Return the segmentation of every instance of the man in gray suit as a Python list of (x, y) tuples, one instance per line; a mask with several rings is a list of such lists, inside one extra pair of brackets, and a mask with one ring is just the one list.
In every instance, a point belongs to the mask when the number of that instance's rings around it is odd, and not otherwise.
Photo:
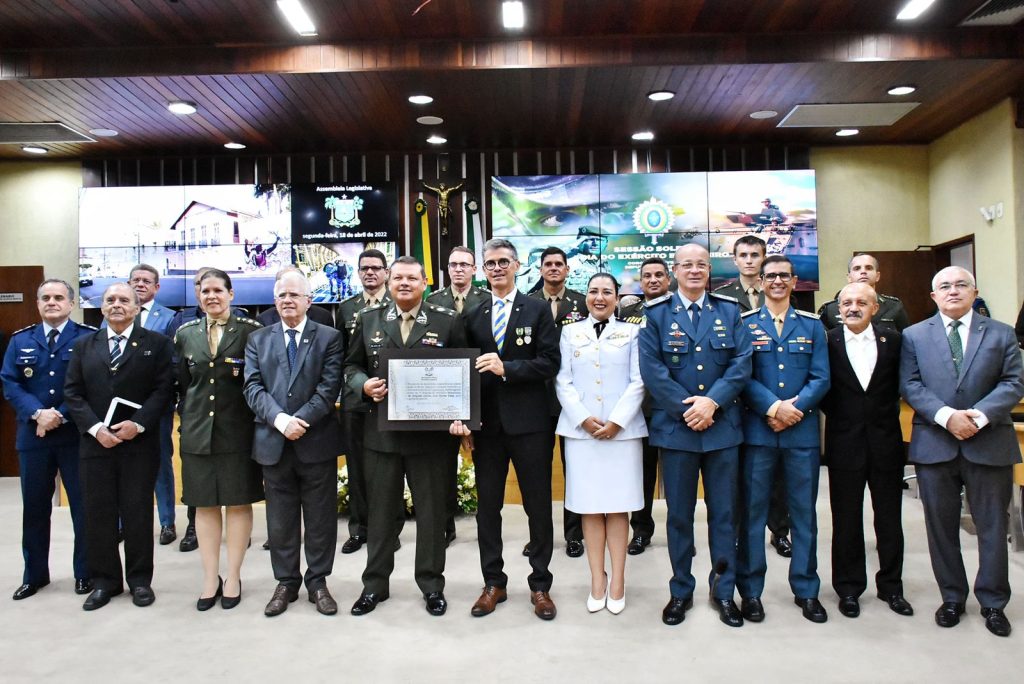
[[(297, 598), (300, 584), (304, 582), (311, 602), (321, 614), (334, 615), (338, 608), (325, 583), (331, 573), (337, 542), (337, 458), (340, 452), (341, 430), (334, 409), (342, 381), (343, 347), (341, 334), (334, 328), (311, 321), (306, 314), (311, 304), (309, 283), (299, 272), (285, 271), (274, 284), (274, 298), (281, 322), (252, 332), (246, 345), (243, 393), (256, 419), (252, 457), (263, 466), (271, 560), (278, 585), (264, 612), (269, 618), (280, 614)], [(307, 570), (300, 576), (300, 536), (303, 524)]]
[(978, 536), (979, 568), (973, 588), (988, 630), (998, 636), (1008, 636), (1012, 628), (1003, 611), (1010, 597), (1007, 542), (1007, 512), (1012, 490), (1012, 465), (1022, 460), (1010, 413), (1024, 394), (1024, 370), (1013, 329), (971, 310), (978, 291), (972, 273), (956, 266), (943, 269), (933, 277), (931, 296), (938, 308), (938, 314), (904, 330), (899, 379), (904, 397), (915, 411), (909, 458), (915, 464), (924, 511), (931, 563), (943, 600), (935, 615), (937, 625), (948, 628), (957, 625), (964, 610), (969, 587), (960, 549), (961, 488), (965, 488)]

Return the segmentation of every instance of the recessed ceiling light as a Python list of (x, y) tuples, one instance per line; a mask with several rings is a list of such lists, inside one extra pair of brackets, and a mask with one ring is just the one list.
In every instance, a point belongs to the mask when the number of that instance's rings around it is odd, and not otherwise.
[(635, 133), (631, 136), (634, 141), (652, 141), (654, 138), (654, 133), (650, 131), (641, 131)]
[(441, 117), (433, 116), (427, 115), (429, 116), (422, 116), (417, 118), (416, 121), (421, 124), (426, 125), (438, 125), (444, 122)]
[(447, 139), (436, 134), (430, 136), (427, 140), (427, 142), (433, 144), (438, 145), (446, 143)]
[(96, 136), (101, 137), (113, 137), (118, 135), (118, 132), (116, 130), (104, 128), (97, 128), (93, 129), (89, 129), (89, 133)]
[(188, 101), (173, 101), (168, 103), (168, 110), (178, 115), (190, 115), (196, 113), (197, 107), (195, 103)]
[(656, 90), (658, 91), (653, 91), (647, 94), (648, 99), (655, 101), (663, 101), (672, 99), (675, 95), (674, 91), (664, 90)]
[(317, 32), (316, 28), (311, 19), (299, 0), (277, 0), (277, 5), (284, 15), (286, 19), (295, 31), (303, 36), (315, 36)]
[(900, 11), (897, 15), (897, 20), (905, 21), (917, 19), (923, 13), (933, 4), (935, 0), (910, 0)]
[(246, 147), (245, 145), (240, 143), (234, 142), (229, 142), (224, 144), (224, 147), (228, 149), (235, 150), (245, 149)]
[(431, 96), (420, 94), (416, 95), (413, 95), (408, 98), (408, 102), (419, 105), (431, 104), (434, 100)]
[(859, 134), (859, 129), (841, 129), (836, 131), (835, 135), (839, 137), (846, 137), (853, 136)]
[(774, 110), (759, 110), (753, 112), (749, 114), (749, 118), (753, 119), (758, 120), (770, 119), (778, 116), (778, 112)]
[(48, 150), (44, 148), (36, 146), (23, 146), (22, 149), (24, 151), (33, 154), (44, 154), (48, 153)]
[(522, 1), (507, 1), (502, 3), (502, 16), (503, 26), (508, 29), (522, 29), (525, 25), (525, 11)]
[(889, 95), (898, 96), (907, 95), (912, 93), (916, 91), (916, 86), (910, 85), (900, 86), (892, 87), (887, 91)]

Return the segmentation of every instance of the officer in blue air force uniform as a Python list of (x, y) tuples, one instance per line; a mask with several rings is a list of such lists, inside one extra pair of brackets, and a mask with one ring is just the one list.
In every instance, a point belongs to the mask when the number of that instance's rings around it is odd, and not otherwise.
[(765, 618), (761, 598), (767, 566), (764, 537), (773, 478), (776, 468), (784, 469), (784, 486), (792, 522), (792, 556), (789, 568), (789, 584), (805, 618), (813, 622), (826, 622), (827, 614), (818, 600), (820, 582), (817, 573), (816, 544), (817, 529), (815, 512), (820, 464), (818, 406), (830, 387), (828, 352), (824, 328), (815, 314), (793, 309), (789, 302), (796, 280), (790, 260), (775, 254), (764, 261), (761, 268), (766, 304), (743, 315), (743, 326), (753, 348), (752, 375), (743, 392), (745, 448), (741, 466), (742, 516), (740, 526), (737, 581), (745, 619), (758, 622)]
[(733, 600), (735, 572), (735, 531), (733, 512), (738, 473), (738, 447), (742, 441), (739, 395), (750, 376), (751, 341), (741, 327), (739, 306), (733, 298), (706, 293), (711, 261), (707, 250), (694, 243), (677, 248), (673, 270), (680, 290), (649, 302), (639, 336), (641, 375), (653, 401), (649, 428), (651, 445), (661, 448), (661, 464), (668, 507), (667, 532), (673, 576), (670, 582), (671, 598), (661, 617), (666, 624), (680, 624), (691, 606), (696, 583), (691, 573), (693, 538), (693, 515), (696, 502), (698, 474), (703, 474), (713, 572), (711, 582), (712, 599), (724, 624), (738, 627), (744, 623)]
[(25, 563), (23, 583), (12, 596), (16, 600), (27, 598), (50, 582), (49, 559), (51, 509), (58, 470), (68, 497), (74, 533), (73, 560), (76, 593), (85, 594), (92, 590), (86, 555), (84, 522), (79, 475), (79, 436), (74, 424), (69, 422), (63, 391), (65, 375), (75, 341), (79, 336), (95, 332), (96, 328), (68, 320), (75, 301), (74, 290), (67, 282), (48, 279), (38, 287), (37, 302), (42, 321), (17, 331), (13, 334), (5, 355), (2, 369), (3, 393), (14, 409), (17, 422), (16, 447), (18, 452), (23, 505), (23, 523), (22, 544)]

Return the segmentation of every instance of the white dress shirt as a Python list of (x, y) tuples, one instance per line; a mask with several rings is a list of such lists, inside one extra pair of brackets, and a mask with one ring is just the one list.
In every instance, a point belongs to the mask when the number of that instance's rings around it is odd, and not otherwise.
[(858, 333), (854, 333), (844, 325), (845, 337), (845, 345), (848, 358), (862, 387), (866, 391), (870, 382), (877, 360), (877, 345), (873, 325), (869, 324), (866, 329)]

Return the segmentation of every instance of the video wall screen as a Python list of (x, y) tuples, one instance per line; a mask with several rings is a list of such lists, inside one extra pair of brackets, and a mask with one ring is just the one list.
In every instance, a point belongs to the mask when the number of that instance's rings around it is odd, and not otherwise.
[(583, 291), (591, 274), (608, 270), (620, 281), (622, 294), (639, 294), (639, 267), (644, 259), (658, 255), (671, 264), (676, 246), (695, 242), (707, 248), (712, 256), (711, 288), (717, 287), (739, 276), (732, 258), (732, 246), (740, 236), (754, 234), (766, 241), (769, 254), (785, 254), (793, 261), (800, 291), (819, 289), (814, 171), (791, 171), (492, 177), (492, 236), (506, 238), (518, 247), (521, 264), (516, 286), (527, 292), (540, 286), (539, 255), (547, 246), (558, 246), (568, 254), (570, 270), (568, 288)]
[(80, 191), (79, 266), (80, 301), (83, 308), (99, 308), (102, 292), (110, 283), (125, 281), (133, 264), (146, 263), (155, 267), (161, 274), (157, 301), (169, 307), (196, 304), (192, 282), (197, 269), (208, 265), (226, 271), (232, 278), (236, 305), (272, 305), (274, 276), (281, 267), (294, 263), (309, 277), (315, 303), (335, 303), (361, 290), (356, 270), (358, 253), (368, 247), (378, 248), (391, 258), (395, 256), (399, 222), (396, 185), (352, 185), (281, 184), (104, 188), (86, 188)]

